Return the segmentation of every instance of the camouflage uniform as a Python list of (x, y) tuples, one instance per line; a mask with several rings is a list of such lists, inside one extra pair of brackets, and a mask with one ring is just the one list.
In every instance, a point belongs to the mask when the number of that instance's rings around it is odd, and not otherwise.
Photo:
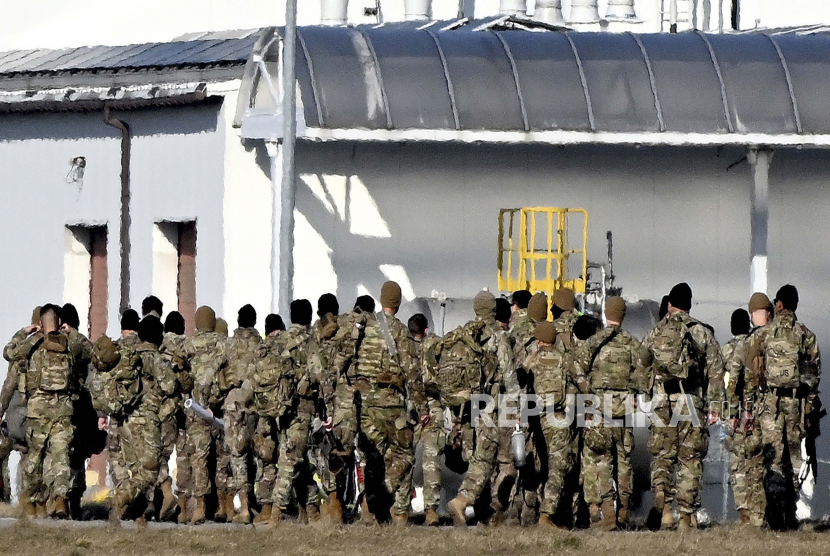
[[(109, 465), (114, 486), (129, 479), (129, 463), (123, 459), (121, 432), (124, 417), (119, 410), (117, 413), (110, 413), (107, 426), (108, 430), (107, 448)], [(115, 343), (121, 353), (131, 352), (137, 347), (140, 342), (137, 332), (132, 332), (118, 339)], [(110, 402), (117, 402), (117, 400), (110, 400)]]
[[(471, 503), (477, 500), (490, 478), (497, 461), (499, 451), (500, 435), (498, 424), (498, 417), (495, 412), (492, 416), (494, 426), (487, 426), (482, 419), (474, 432), (474, 439), (465, 437), (462, 441), (462, 448), (469, 461), (469, 466), (466, 477), (459, 488), (459, 495)], [(484, 353), (492, 360), (493, 376), (484, 379), (485, 393), (491, 393), (498, 408), (500, 394), (504, 394), (518, 399), (519, 387), (513, 360), (513, 355), (508, 334), (500, 328), (494, 317), (478, 317), (474, 320), (483, 325), (479, 341)]]
[(771, 323), (755, 331), (751, 337), (748, 356), (750, 380), (757, 380), (761, 395), (756, 412), (760, 427), (766, 466), (768, 497), (769, 503), (785, 504), (784, 514), (790, 522), (794, 517), (794, 505), (801, 487), (799, 474), (804, 464), (802, 453), (802, 442), (806, 437), (806, 423), (818, 406), (818, 385), (821, 368), (820, 354), (815, 335), (801, 323), (797, 321), (795, 314), (787, 310), (777, 311)]
[[(86, 388), (79, 388), (74, 397), (73, 422), (76, 432), (73, 438), (73, 444), (70, 454), (73, 473), (73, 484), (69, 497), (73, 517), (80, 518), (80, 501), (86, 489), (86, 473), (85, 464), (87, 459), (102, 450), (104, 446), (100, 442), (100, 432), (98, 428), (97, 414), (92, 406), (92, 401)], [(92, 354), (92, 342), (76, 329), (70, 328), (67, 334), (75, 365), (73, 372), (78, 381), (79, 386), (85, 384), (88, 375)]]
[[(663, 421), (664, 427), (650, 426), (649, 448), (653, 456), (651, 475), (653, 488), (659, 501), (661, 493), (669, 508), (675, 496), (681, 515), (693, 515), (701, 506), (701, 483), (703, 471), (703, 460), (708, 450), (708, 410), (709, 406), (720, 408), (724, 403), (723, 359), (712, 329), (684, 312), (678, 311), (660, 322), (644, 339), (643, 345), (651, 351), (653, 362), (650, 392), (653, 398), (663, 396), (653, 407), (653, 412)], [(677, 421), (676, 426), (669, 426), (676, 407), (685, 418)], [(695, 412), (697, 424), (689, 419), (690, 410)], [(688, 397), (689, 403), (682, 402), (684, 392)], [(659, 512), (663, 509), (658, 502), (655, 507)]]
[[(750, 523), (756, 526), (763, 525), (766, 506), (766, 496), (764, 490), (764, 467), (761, 437), (761, 431), (739, 427), (726, 439), (730, 455), (730, 472), (733, 495), (736, 507), (741, 513), (748, 512)], [(724, 417), (741, 420), (743, 411), (754, 411), (753, 406), (758, 397), (757, 392), (750, 391), (751, 386), (758, 381), (747, 380), (746, 360), (751, 335), (737, 335), (722, 348), (722, 354), (728, 375), (727, 396), (729, 403), (729, 415)]]
[[(411, 482), (414, 459), (414, 424), (418, 421), (417, 417), (413, 420), (409, 414), (407, 404), (411, 401), (418, 416), (427, 414), (418, 365), (418, 355), (405, 325), (388, 312), (382, 312), (367, 318), (365, 333), (357, 351), (356, 363), (351, 370), (355, 375), (349, 379), (352, 385), (359, 393), (360, 405), (360, 429), (358, 447), (364, 457), (365, 469), (366, 500), (370, 512), (383, 519), (390, 510), (393, 517), (408, 515), (411, 498)], [(384, 319), (396, 348), (397, 356), (391, 354), (378, 319)]]
[(223, 408), (224, 414), (225, 432), (224, 439), (226, 450), (230, 457), (231, 479), (229, 487), (230, 493), (243, 493), (247, 496), (249, 485), (249, 458), (252, 439), (252, 422), (249, 418), (248, 406), (251, 393), (248, 385), (243, 386), (243, 382), (254, 374), (257, 358), (257, 348), (263, 339), (255, 328), (239, 328), (234, 331), (233, 337), (227, 340), (227, 354), (228, 364), (223, 375), (221, 389), (227, 392)]
[(276, 421), (280, 414), (280, 407), (274, 400), (274, 394), (280, 379), (283, 339), (281, 333), (273, 336), (266, 336), (257, 348), (257, 362), (255, 372), (251, 378), (252, 396), (251, 411), (255, 413), (257, 421), (253, 438), (253, 449), (256, 467), (256, 480), (255, 491), (257, 502), (262, 506), (271, 504), (277, 475), (276, 465), (277, 459), (276, 444), (278, 440), (278, 432)]
[(25, 471), (28, 481), (26, 494), (31, 502), (44, 505), (49, 497), (66, 499), (72, 486), (72, 470), (70, 460), (70, 448), (74, 433), (74, 427), (72, 423), (73, 407), (72, 395), (79, 390), (78, 378), (74, 376), (75, 364), (67, 335), (59, 332), (54, 332), (44, 335), (37, 334), (22, 342), (21, 347), (24, 353), (31, 353), (29, 366), (19, 379), (20, 391), (28, 396), (27, 411), (27, 438), (28, 454)]
[[(26, 341), (30, 336), (24, 328), (15, 333), (4, 349), (4, 357), (9, 363), (6, 377), (0, 395), (0, 417), (7, 419), (6, 413), (16, 392), (21, 398), (21, 403), (26, 406), (25, 393), (19, 389), (21, 377), (25, 377), (26, 370), (29, 363), (28, 356), (33, 344)], [(28, 477), (26, 470), (27, 449), (21, 446), (20, 454), (21, 458), (19, 465), (21, 482), (19, 489), (23, 495), (27, 491)], [(7, 465), (8, 456), (14, 446), (13, 440), (3, 433), (2, 440), (3, 456), (4, 465)], [(28, 344), (26, 348), (20, 348), (24, 343)]]
[[(227, 363), (225, 338), (214, 332), (200, 330), (186, 340), (184, 349), (187, 356), (193, 382), (192, 396), (195, 402), (206, 408), (210, 408), (217, 416), (221, 416), (221, 408), (219, 404), (217, 380)], [(212, 425), (191, 413), (187, 413), (186, 418), (187, 452), (191, 459), (192, 496), (198, 500), (210, 494), (212, 486), (209, 458), (212, 448), (215, 448), (217, 473), (215, 479), (216, 491), (223, 492), (227, 490), (227, 474), (227, 461), (218, 432)]]
[(187, 454), (186, 441), (185, 418), (182, 405), (182, 396), (191, 394), (192, 388), (192, 379), (187, 365), (185, 348), (186, 336), (172, 333), (165, 333), (160, 350), (165, 362), (174, 372), (177, 379), (176, 393), (165, 398), (160, 413), (160, 429), (161, 441), (160, 468), (156, 486), (161, 487), (163, 483), (172, 480), (169, 468), (170, 459), (175, 448), (176, 454), (176, 487), (180, 495), (190, 496), (191, 480), (190, 460), (193, 454)]
[(169, 416), (162, 414), (162, 409), (170, 406), (164, 402), (175, 395), (177, 390), (177, 378), (170, 364), (162, 355), (156, 345), (146, 342), (141, 342), (133, 348), (138, 356), (140, 383), (140, 392), (137, 403), (134, 407), (127, 410), (119, 429), (121, 460), (126, 463), (127, 472), (115, 486), (116, 496), (120, 498), (122, 504), (133, 502), (142, 495), (146, 496), (147, 506), (146, 514), (151, 506), (158, 477), (162, 447), (161, 432), (162, 419)]
[[(633, 489), (633, 473), (631, 465), (631, 452), (633, 448), (633, 428), (628, 426), (612, 426), (604, 421), (604, 417), (622, 420), (631, 415), (633, 408), (626, 399), (630, 395), (636, 395), (644, 391), (650, 355), (632, 335), (616, 326), (609, 326), (584, 342), (575, 350), (574, 357), (579, 374), (585, 377), (589, 393), (601, 398), (598, 410), (603, 417), (591, 423), (584, 432), (584, 448), (582, 454), (582, 473), (584, 484), (585, 502), (596, 506), (617, 500), (620, 508), (627, 509), (629, 499)], [(610, 407), (606, 406), (606, 396), (610, 396)]]

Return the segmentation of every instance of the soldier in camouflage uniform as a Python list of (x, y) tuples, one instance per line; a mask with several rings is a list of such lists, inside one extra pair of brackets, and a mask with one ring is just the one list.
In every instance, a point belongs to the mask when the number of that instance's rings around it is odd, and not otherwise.
[(367, 315), (365, 328), (357, 350), (355, 364), (349, 368), (351, 386), (358, 392), (360, 402), (358, 447), (365, 462), (365, 491), (361, 506), (362, 520), (385, 521), (390, 515), (394, 524), (407, 524), (411, 497), (411, 483), (414, 460), (414, 426), (423, 419), (425, 423), (428, 417), (418, 365), (419, 359), (406, 327), (395, 316), (401, 304), (401, 288), (396, 282), (386, 282), (381, 289), (381, 312), (376, 315)]
[[(272, 348), (276, 348), (276, 353), (270, 353), (258, 363), (256, 374), (260, 376), (270, 376), (274, 387), (269, 391), (263, 392), (265, 400), (261, 405), (274, 410), (263, 414), (267, 416), (275, 415), (273, 424), (278, 431), (276, 470), (276, 480), (272, 497), (271, 518), (264, 527), (271, 528), (278, 526), (291, 501), (292, 493), (296, 493), (301, 522), (307, 522), (307, 501), (309, 474), (307, 451), (312, 419), (314, 415), (317, 386), (308, 366), (308, 349), (309, 331), (312, 315), (312, 308), (309, 300), (301, 299), (292, 302), (290, 307), (292, 324), (286, 332), (279, 334)], [(257, 378), (256, 383), (263, 384), (270, 381)], [(260, 366), (264, 361), (269, 367)]]
[[(138, 504), (136, 524), (145, 525), (147, 518), (152, 516), (154, 509), (152, 504), (159, 472), (162, 447), (161, 430), (162, 420), (170, 416), (162, 414), (166, 399), (174, 398), (178, 389), (178, 381), (169, 360), (162, 355), (159, 349), (163, 341), (163, 326), (157, 317), (150, 315), (139, 324), (139, 343), (130, 348), (137, 356), (129, 360), (136, 378), (129, 398), (125, 399), (123, 420), (119, 427), (121, 461), (126, 462), (128, 471), (115, 486), (110, 519), (113, 524), (118, 524), (125, 512), (131, 505)], [(127, 357), (126, 350), (121, 350), (121, 361)]]
[(748, 377), (758, 381), (758, 388), (762, 393), (757, 404), (756, 417), (760, 426), (766, 469), (766, 482), (768, 504), (777, 506), (766, 514), (783, 518), (784, 523), (769, 523), (775, 527), (792, 527), (796, 525), (795, 508), (801, 487), (802, 477), (807, 475), (809, 462), (805, 462), (802, 455), (802, 443), (807, 437), (807, 426), (819, 410), (818, 387), (821, 368), (820, 354), (815, 335), (797, 319), (795, 313), (799, 301), (797, 289), (791, 285), (785, 285), (776, 293), (775, 314), (772, 322), (754, 332), (750, 340), (748, 355)]
[[(575, 350), (574, 358), (579, 376), (584, 378), (589, 393), (599, 398), (598, 415), (586, 422), (582, 464), (585, 498), (590, 508), (593, 527), (609, 530), (627, 524), (628, 504), (633, 488), (633, 473), (631, 465), (631, 453), (634, 442), (632, 426), (628, 426), (634, 409), (633, 397), (644, 392), (646, 387), (647, 371), (651, 364), (649, 352), (632, 336), (620, 327), (625, 317), (626, 305), (621, 297), (612, 297), (606, 302), (605, 313), (607, 325), (604, 330), (594, 335)], [(623, 427), (604, 422), (606, 418), (623, 421)], [(615, 500), (619, 506), (615, 512)]]
[[(161, 444), (160, 467), (156, 487), (163, 493), (162, 505), (158, 513), (159, 520), (168, 520), (174, 515), (176, 508), (176, 499), (173, 494), (170, 462), (174, 449), (177, 455), (176, 476), (177, 489), (183, 502), (187, 500), (191, 486), (190, 459), (192, 455), (187, 453), (186, 444), (185, 417), (182, 405), (184, 395), (189, 396), (192, 391), (192, 378), (189, 371), (185, 349), (185, 320), (179, 312), (173, 311), (166, 316), (164, 327), (164, 334), (160, 350), (163, 358), (174, 372), (177, 379), (177, 390), (175, 394), (164, 399), (161, 411)], [(181, 509), (182, 522), (186, 522), (186, 512)]]
[[(727, 398), (729, 402), (729, 415), (731, 419), (731, 434), (726, 440), (730, 455), (730, 471), (733, 495), (736, 507), (740, 514), (741, 525), (763, 526), (766, 504), (763, 482), (763, 455), (760, 429), (755, 431), (750, 417), (753, 406), (760, 393), (749, 388), (758, 381), (747, 381), (746, 359), (750, 340), (750, 316), (743, 308), (734, 312), (731, 319), (731, 329), (733, 337), (722, 349), (726, 372), (728, 376), (727, 387)], [(758, 325), (763, 326), (768, 322), (772, 307), (766, 295), (762, 293), (755, 293), (750, 300), (749, 309)]]
[[(449, 334), (462, 333), (461, 341), (443, 340), (435, 375), (424, 377), (425, 382), (433, 392), (437, 391), (446, 408), (465, 404), (472, 394), (490, 394), (498, 407), (500, 394), (505, 394), (514, 400), (518, 400), (519, 388), (508, 334), (498, 326), (494, 318), (496, 305), (495, 298), (490, 292), (484, 291), (478, 293), (474, 299), (475, 320)], [(446, 505), (456, 525), (466, 525), (465, 508), (477, 500), (490, 478), (497, 461), (500, 437), (498, 427), (498, 415), (492, 414), (492, 427), (481, 418), (475, 429), (461, 419), (465, 413), (453, 413), (457, 422), (453, 422), (453, 434), (460, 436), (462, 453), (469, 464), (469, 469), (456, 497)], [(452, 365), (446, 365), (454, 359), (451, 355), (462, 344), (470, 342), (464, 336), (471, 336), (478, 348), (479, 361), (459, 362), (465, 371), (466, 390), (447, 389), (449, 385), (463, 386), (451, 378)], [(481, 376), (472, 376), (476, 366)], [(445, 353), (444, 345), (449, 349)]]
[[(41, 307), (39, 306), (33, 310), (31, 324), (16, 332), (4, 349), (4, 357), (9, 363), (5, 380), (0, 395), (0, 415), (7, 423), (9, 418), (7, 411), (14, 405), (26, 405), (25, 398), (18, 390), (20, 374), (25, 374), (28, 363), (28, 353), (19, 349), (20, 344), (24, 343), (30, 335), (38, 333), (39, 329)], [(20, 452), (21, 459), (19, 465), (21, 481), (19, 499), (20, 504), (26, 516), (31, 518), (36, 517), (36, 507), (26, 496), (27, 475), (25, 474), (26, 464), (26, 445), (17, 445), (10, 436), (2, 434), (2, 457), (4, 468), (3, 482), (6, 487), (8, 478), (6, 474), (6, 468), (10, 452), (14, 448)], [(16, 404), (12, 404), (13, 398), (17, 398)], [(40, 517), (45, 517), (45, 506), (43, 506), (44, 514)]]
[(262, 339), (256, 328), (256, 312), (252, 305), (245, 305), (238, 312), (238, 326), (233, 335), (227, 342), (227, 353), (228, 363), (220, 379), (220, 390), (227, 392), (223, 408), (225, 428), (224, 439), (226, 450), (230, 457), (231, 481), (229, 490), (223, 497), (220, 493), (219, 506), (224, 506), (225, 514), (230, 518), (234, 512), (234, 494), (238, 494), (240, 501), (239, 515), (232, 517), (234, 523), (250, 524), (251, 518), (249, 508), (249, 470), (254, 417), (247, 408), (252, 394), (249, 383), (242, 384), (254, 374), (257, 358), (257, 351)]
[(73, 407), (72, 396), (82, 388), (74, 374), (75, 362), (68, 336), (61, 331), (60, 308), (53, 305), (45, 305), (41, 311), (41, 332), (30, 336), (18, 344), (16, 353), (10, 354), (12, 360), (27, 358), (29, 363), (24, 373), (19, 374), (19, 392), (27, 398), (27, 440), (28, 452), (25, 472), (27, 476), (27, 498), (38, 506), (37, 515), (43, 515), (46, 504), (50, 497), (53, 504), (55, 517), (62, 518), (69, 517), (66, 500), (72, 485), (72, 472), (70, 460), (70, 448), (74, 433), (72, 421)]
[[(216, 320), (214, 311), (205, 305), (197, 310), (195, 317), (196, 333), (185, 342), (185, 351), (191, 371), (193, 383), (192, 397), (196, 403), (217, 413), (221, 411), (218, 396), (218, 379), (227, 363), (225, 339), (215, 332)], [(190, 517), (190, 524), (200, 524), (206, 520), (206, 497), (211, 493), (212, 487), (209, 459), (212, 449), (215, 448), (217, 464), (216, 489), (221, 493), (227, 490), (227, 485), (222, 483), (228, 476), (221, 472), (223, 444), (219, 439), (219, 433), (212, 425), (189, 412), (186, 417), (188, 452), (191, 456), (192, 482), (192, 495), (195, 501), (193, 513)]]
[(278, 384), (281, 366), (282, 342), (281, 333), (286, 330), (280, 315), (270, 314), (265, 318), (265, 337), (257, 349), (257, 361), (254, 373), (249, 379), (252, 393), (251, 411), (256, 417), (256, 426), (252, 441), (256, 467), (256, 482), (255, 491), (260, 512), (254, 521), (257, 524), (269, 522), (272, 516), (272, 500), (277, 471), (276, 466), (277, 459), (276, 444), (279, 435), (275, 420), (279, 417), (279, 406), (273, 401), (273, 392)]
[(723, 358), (711, 327), (691, 317), (688, 312), (692, 303), (692, 290), (686, 283), (675, 285), (669, 295), (669, 314), (644, 339), (643, 344), (651, 353), (653, 360), (650, 393), (653, 399), (652, 411), (662, 422), (663, 426), (651, 425), (649, 447), (652, 454), (652, 487), (655, 494), (653, 513), (661, 516), (661, 527), (668, 528), (674, 524), (671, 508), (672, 500), (676, 499), (680, 516), (679, 528), (686, 529), (697, 525), (694, 515), (701, 506), (701, 483), (703, 471), (703, 460), (708, 450), (708, 426), (718, 421), (725, 398), (723, 374), (724, 370)]

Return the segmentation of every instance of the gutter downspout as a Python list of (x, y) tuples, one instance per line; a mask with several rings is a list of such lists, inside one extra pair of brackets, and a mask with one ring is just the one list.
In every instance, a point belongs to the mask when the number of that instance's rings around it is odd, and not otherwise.
[(120, 252), (120, 288), (119, 315), (129, 308), (130, 288), (130, 256), (131, 252), (130, 229), (131, 222), (130, 209), (131, 191), (130, 184), (131, 138), (129, 126), (124, 121), (111, 117), (109, 105), (104, 105), (104, 123), (119, 130), (121, 134), (121, 168), (120, 219), (119, 230)]

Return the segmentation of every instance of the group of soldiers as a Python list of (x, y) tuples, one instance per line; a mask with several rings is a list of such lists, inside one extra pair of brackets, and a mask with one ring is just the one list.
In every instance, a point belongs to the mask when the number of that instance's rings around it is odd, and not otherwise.
[[(471, 519), (496, 525), (508, 521), (554, 527), (590, 526), (606, 530), (629, 526), (634, 438), (631, 414), (646, 410), (652, 419), (648, 447), (652, 455), (653, 527), (686, 529), (695, 527), (710, 426), (719, 422), (728, 429), (733, 489), (742, 524), (794, 526), (796, 501), (808, 462), (802, 457), (802, 443), (816, 427), (822, 411), (817, 397), (820, 362), (815, 336), (795, 318), (799, 295), (793, 285), (780, 288), (774, 303), (758, 292), (732, 319), (733, 338), (721, 351), (711, 327), (690, 316), (692, 290), (680, 283), (666, 296), (658, 323), (641, 343), (623, 328), (627, 305), (620, 296), (607, 299), (602, 320), (578, 313), (575, 292), (563, 287), (552, 294), (516, 291), (509, 300), (483, 290), (473, 298), (474, 319), (441, 337), (429, 333), (427, 317), (417, 313), (405, 324), (396, 317), (402, 300), (400, 285), (387, 281), (380, 290), (380, 312), (370, 296), (359, 296), (353, 309), (342, 314), (334, 294), (320, 296), (315, 323), (311, 302), (301, 299), (291, 302), (288, 329), (278, 314), (267, 315), (262, 338), (253, 306), (242, 306), (233, 335), (208, 306), (195, 311), (195, 333), (186, 337), (184, 318), (174, 311), (162, 322), (163, 304), (152, 295), (142, 303), (142, 318), (132, 309), (122, 314), (120, 339), (100, 338), (93, 344), (78, 331), (77, 310), (48, 304), (34, 311), (32, 323), (17, 332), (3, 351), (10, 368), (0, 399), (0, 414), (10, 420), (9, 402), (15, 397), (27, 412), (25, 438), (11, 443), (21, 451), (21, 507), (30, 517), (68, 517), (79, 503), (85, 459), (106, 445), (113, 486), (111, 523), (134, 518), (140, 525), (151, 519), (200, 524), (208, 519), (275, 528), (295, 507), (301, 522), (409, 523), (417, 445), (422, 444), (425, 525), (439, 525), (443, 467), (465, 474), (456, 496), (446, 503), (447, 514), (460, 527)], [(578, 420), (573, 419), (580, 393), (599, 401)]]

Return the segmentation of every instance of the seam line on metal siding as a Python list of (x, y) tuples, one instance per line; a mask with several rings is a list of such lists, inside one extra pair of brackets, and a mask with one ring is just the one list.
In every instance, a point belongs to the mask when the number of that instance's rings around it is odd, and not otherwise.
[(649, 78), (651, 89), (653, 94), (659, 129), (662, 133), (666, 130), (661, 105), (658, 96), (656, 85), (656, 81), (648, 55), (643, 43), (636, 34), (629, 32), (628, 33), (638, 45), (643, 57)]
[(305, 41), (299, 28), (297, 30), (297, 38), (307, 63), (314, 100), (320, 124), (320, 127), (325, 127), (325, 123), (321, 101), (316, 81), (314, 68), (312, 60)]
[(576, 47), (569, 33), (564, 33), (565, 37), (568, 41), (574, 55), (580, 78), (586, 102), (586, 106), (588, 114), (589, 124), (591, 131), (596, 131), (596, 127), (591, 99), (587, 84), (587, 81), (582, 63)]
[(803, 132), (800, 114), (789, 69), (788, 64), (784, 55), (778, 44), (771, 35), (766, 34), (763, 36), (767, 37), (774, 47), (778, 55), (784, 74), (793, 108), (793, 112), (797, 131), (799, 134)]
[(524, 129), (526, 131), (530, 131), (530, 127), (523, 94), (521, 87), (517, 68), (509, 46), (500, 33), (490, 30), (496, 36), (503, 47), (509, 63), (510, 65), (515, 84), (518, 99), (521, 112)]
[(431, 29), (425, 29), (426, 33), (431, 36), (437, 48), (447, 84), (448, 92), (456, 130), (461, 130), (458, 111), (453, 84), (450, 76), (446, 58), (437, 36)]
[(384, 106), (386, 118), (387, 129), (393, 129), (393, 125), (391, 111), (379, 62), (375, 49), (368, 35), (361, 29), (357, 29), (359, 34), (360, 34), (366, 43), (374, 64), (379, 84), (382, 99)]
[(734, 133), (735, 131), (729, 112), (729, 107), (727, 98), (727, 94), (723, 77), (715, 52), (711, 43), (708, 39), (705, 34), (698, 31), (694, 31), (705, 43), (709, 52), (712, 63), (721, 88), (721, 94), (725, 119), (727, 124), (727, 128), (730, 133)]

